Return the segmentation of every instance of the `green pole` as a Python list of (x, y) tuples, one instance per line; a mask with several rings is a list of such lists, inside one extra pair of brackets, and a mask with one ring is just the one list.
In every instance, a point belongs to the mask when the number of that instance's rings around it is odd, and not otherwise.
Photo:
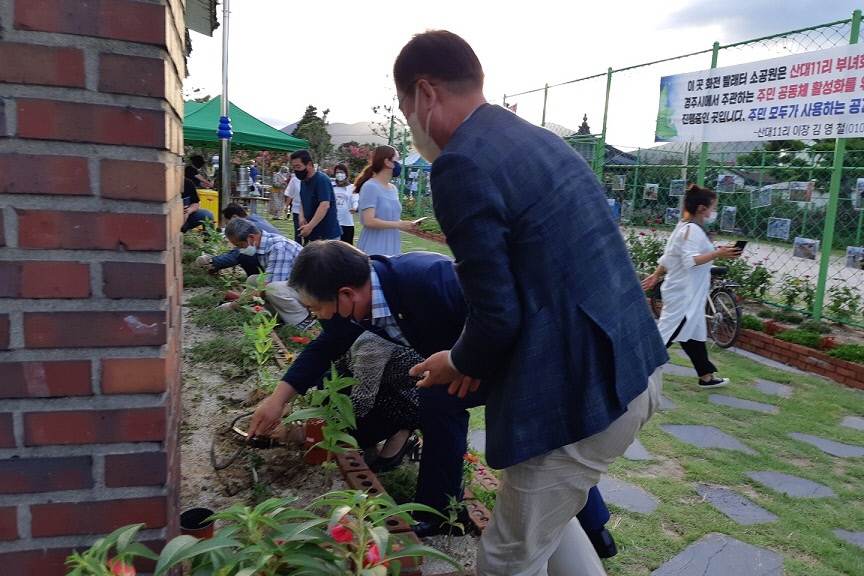
[[(698, 186), (703, 187), (705, 186), (708, 150), (708, 143), (703, 142), (701, 147), (700, 160), (697, 176), (697, 182)], [(711, 67), (716, 69), (720, 45), (716, 40), (713, 45)]]
[(859, 218), (856, 236), (856, 244), (859, 245), (862, 243), (862, 228), (864, 228), (864, 209), (859, 212)]
[(607, 133), (607, 127), (609, 103), (613, 70), (610, 66), (607, 70), (607, 77), (604, 110), (601, 133), (600, 138), (595, 147), (594, 160), (594, 170), (597, 177), (602, 180), (605, 167), (605, 149)]
[[(813, 307), (813, 319), (818, 322), (822, 317), (829, 262), (833, 245), (833, 241), (838, 205), (839, 193), (845, 156), (846, 140), (838, 137), (835, 141), (835, 147), (829, 193), (829, 201), (826, 214), (826, 223), (823, 232), (821, 249), (819, 273)], [(850, 44), (857, 44), (859, 35), (861, 18), (861, 10), (855, 10), (853, 14), (850, 38)]]
[(546, 121), (546, 113), (548, 93), (548, 89), (549, 87), (547, 82), (544, 87), (544, 93), (543, 108), (542, 115), (541, 126), (545, 127)]

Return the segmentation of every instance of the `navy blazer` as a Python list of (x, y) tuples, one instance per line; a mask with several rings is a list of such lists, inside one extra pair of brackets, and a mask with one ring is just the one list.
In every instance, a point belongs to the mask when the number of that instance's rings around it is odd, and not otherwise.
[(470, 310), (464, 331), (452, 349), (452, 359), (460, 372), (483, 379), (489, 393), (486, 410), (488, 464), (496, 468), (506, 467), (600, 432), (626, 411), (627, 404), (646, 389), (648, 376), (669, 359), (600, 183), (582, 158), (564, 140), (500, 107), (484, 103), (455, 132), (430, 169), (434, 211), (456, 259), (456, 271)]
[[(451, 259), (439, 254), (424, 252), (412, 252), (396, 256), (371, 256), (373, 267), (378, 275), (385, 298), (405, 338), (418, 353), (425, 357), (442, 350), (450, 349), (461, 334), (468, 312)], [(329, 370), (330, 363), (345, 353), (364, 329), (342, 317), (335, 317), (330, 320), (320, 320), (323, 332), (305, 348), (282, 378), (300, 392), (305, 392)], [(372, 330), (378, 335), (389, 339), (386, 334)]]

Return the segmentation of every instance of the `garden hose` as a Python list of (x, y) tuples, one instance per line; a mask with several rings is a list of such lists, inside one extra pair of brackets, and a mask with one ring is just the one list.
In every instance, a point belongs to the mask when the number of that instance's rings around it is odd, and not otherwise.
[(256, 448), (270, 448), (281, 445), (276, 439), (265, 437), (255, 437), (249, 440), (247, 432), (241, 429), (237, 426), (237, 422), (243, 418), (253, 415), (255, 411), (242, 414), (237, 417), (231, 422), (230, 427), (237, 435), (243, 438), (244, 442), (228, 460), (221, 464), (217, 462), (215, 451), (215, 437), (211, 444), (210, 455), (211, 464), (216, 471), (222, 470), (234, 463), (246, 447), (249, 446)]

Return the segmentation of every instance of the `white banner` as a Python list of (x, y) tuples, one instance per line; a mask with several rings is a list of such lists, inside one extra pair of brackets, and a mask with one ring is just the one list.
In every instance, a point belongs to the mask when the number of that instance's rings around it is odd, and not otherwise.
[(715, 142), (860, 137), (864, 136), (864, 44), (843, 46), (746, 64), (662, 77), (660, 85), (660, 100), (655, 135), (655, 142)]

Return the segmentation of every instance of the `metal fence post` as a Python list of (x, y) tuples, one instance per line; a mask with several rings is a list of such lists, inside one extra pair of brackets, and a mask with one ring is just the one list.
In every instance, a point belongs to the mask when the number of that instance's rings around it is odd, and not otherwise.
[[(697, 176), (697, 182), (698, 186), (703, 187), (705, 186), (705, 180), (707, 164), (708, 147), (708, 143), (703, 142), (701, 146), (700, 161)], [(711, 68), (716, 68), (720, 46), (719, 42), (715, 41), (713, 45)]]
[(543, 107), (542, 112), (541, 126), (545, 128), (546, 120), (546, 113), (548, 93), (549, 86), (547, 82), (544, 87)]
[[(813, 307), (813, 319), (817, 321), (821, 320), (822, 316), (829, 263), (833, 246), (833, 240), (838, 207), (839, 194), (842, 177), (845, 156), (846, 142), (845, 138), (836, 138), (835, 143), (834, 155), (829, 192), (829, 201), (826, 214), (826, 219), (822, 237), (819, 273)], [(853, 14), (849, 44), (857, 44), (860, 29), (861, 15), (861, 10), (855, 10)]]
[(602, 127), (599, 142), (595, 143), (594, 158), (594, 170), (597, 177), (602, 181), (605, 167), (605, 152), (609, 103), (613, 70), (610, 66), (607, 71), (606, 91)]

